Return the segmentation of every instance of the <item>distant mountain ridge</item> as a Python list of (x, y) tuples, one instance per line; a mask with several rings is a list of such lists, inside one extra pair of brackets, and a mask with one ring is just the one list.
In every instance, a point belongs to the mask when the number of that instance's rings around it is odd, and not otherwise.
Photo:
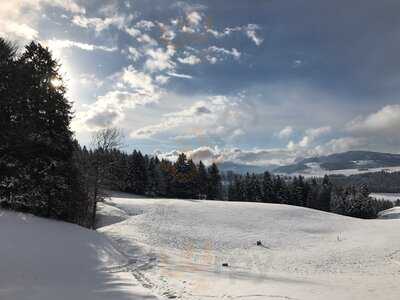
[(270, 171), (277, 167), (276, 165), (266, 166), (249, 165), (245, 164), (241, 164), (228, 161), (220, 163), (217, 164), (220, 171), (225, 172), (231, 171), (237, 174), (242, 174), (251, 173), (260, 174), (266, 171)]
[(307, 158), (300, 161), (294, 164), (278, 167), (273, 170), (274, 173), (283, 173), (287, 174), (298, 173), (302, 173), (317, 168), (328, 171), (337, 170), (353, 169), (364, 170), (376, 168), (395, 167), (400, 165), (400, 154), (394, 154), (377, 152), (367, 151), (347, 151), (349, 152), (338, 153), (326, 156)]

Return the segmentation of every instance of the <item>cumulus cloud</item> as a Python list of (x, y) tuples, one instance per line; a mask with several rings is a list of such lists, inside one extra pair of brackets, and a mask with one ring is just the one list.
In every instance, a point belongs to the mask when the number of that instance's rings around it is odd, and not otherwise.
[(389, 105), (385, 106), (378, 111), (367, 116), (363, 117), (359, 117), (353, 120), (347, 124), (347, 130), (352, 133), (357, 134), (367, 135), (371, 134), (386, 137), (399, 137), (400, 135), (399, 131), (400, 125), (400, 105), (396, 104), (397, 105)]
[[(153, 38), (147, 34), (140, 34), (137, 38), (136, 37), (137, 41), (141, 43), (147, 45), (145, 46), (153, 47), (158, 45), (158, 42)], [(132, 32), (132, 27), (130, 33), (131, 35), (136, 33), (137, 32)]]
[(147, 126), (131, 132), (131, 137), (136, 138), (149, 138), (164, 133), (174, 136), (177, 140), (182, 139), (200, 139), (204, 141), (215, 142), (228, 142), (237, 137), (244, 134), (247, 126), (251, 126), (253, 116), (245, 103), (241, 103), (236, 99), (229, 99), (224, 96), (213, 96), (200, 101), (195, 102), (194, 104), (187, 108), (177, 112), (164, 114), (161, 122), (156, 124)]
[(233, 48), (230, 50), (220, 47), (214, 46), (210, 46), (209, 48), (208, 46), (207, 52), (213, 53), (214, 56), (212, 57), (216, 57), (218, 59), (223, 60), (230, 56), (237, 60), (239, 60), (241, 56), (241, 52), (240, 52), (235, 48)]
[(183, 58), (178, 58), (178, 61), (183, 64), (186, 64), (193, 65), (201, 63), (201, 59), (194, 55), (189, 55)]
[(193, 12), (188, 13), (186, 17), (187, 20), (190, 25), (194, 26), (198, 26), (200, 23), (202, 19), (202, 17), (200, 13), (196, 11), (191, 11)]
[(128, 58), (135, 62), (141, 57), (141, 53), (135, 48), (133, 47), (129, 47), (128, 50)]
[(97, 78), (95, 74), (90, 74), (84, 73), (79, 76), (79, 83), (85, 86), (90, 86), (90, 85), (94, 86), (98, 88), (102, 86), (103, 85), (103, 81)]
[(148, 74), (137, 70), (132, 66), (123, 69), (122, 73), (120, 74), (119, 78), (138, 94), (145, 95), (151, 97), (155, 96), (157, 91), (157, 87), (154, 83), (153, 78)]
[(100, 18), (96, 17), (90, 18), (83, 15), (75, 15), (72, 19), (72, 23), (80, 27), (87, 28), (93, 28), (96, 32), (100, 32), (104, 30), (109, 28), (110, 26), (114, 26), (119, 29), (127, 28), (127, 24), (134, 18), (133, 15), (124, 16), (122, 15), (115, 15), (110, 17)]
[(227, 162), (232, 162), (240, 164), (255, 165), (262, 165), (266, 166), (287, 164), (293, 162), (295, 158), (294, 154), (286, 149), (260, 149), (244, 150), (237, 148), (229, 148), (231, 147), (220, 148), (217, 146), (212, 147), (210, 146), (202, 146), (200, 147), (183, 151), (175, 150), (166, 152), (156, 151), (154, 154), (161, 158), (167, 159), (172, 161), (176, 160), (180, 153), (184, 153), (196, 162), (200, 161), (200, 160), (207, 164), (210, 164), (214, 162), (218, 163)]
[(364, 138), (356, 137), (343, 137), (341, 138), (333, 139), (328, 142), (324, 145), (320, 147), (317, 148), (317, 150), (326, 155), (329, 154), (343, 152), (350, 150), (359, 149), (366, 146), (368, 141)]
[(6, 22), (0, 21), (0, 36), (2, 36), (8, 38), (16, 39), (29, 40), (36, 39), (38, 36), (38, 31), (34, 29), (26, 24), (22, 24), (14, 22)]
[(155, 49), (148, 49), (145, 53), (148, 57), (148, 58), (145, 63), (145, 68), (151, 72), (167, 70), (173, 70), (175, 66), (175, 62), (171, 59), (175, 54), (175, 49), (172, 45), (168, 45), (166, 49), (159, 48)]
[(260, 46), (263, 42), (264, 41), (263, 38), (259, 37), (257, 34), (256, 30), (258, 30), (260, 29), (258, 25), (254, 24), (249, 24), (245, 30), (247, 37), (251, 39), (254, 42), (256, 46)]
[(146, 20), (142, 20), (136, 23), (136, 25), (137, 28), (143, 29), (147, 31), (151, 30), (151, 29), (156, 26), (155, 25), (152, 21)]
[(139, 105), (145, 105), (149, 103), (153, 103), (158, 101), (158, 98), (153, 95), (152, 97), (146, 97), (139, 93), (116, 90), (108, 92), (104, 95), (97, 97), (96, 102), (87, 107), (87, 110), (79, 113), (76, 121), (79, 125), (74, 125), (85, 129), (91, 131), (110, 126), (114, 126), (122, 121), (125, 117), (128, 109), (133, 109)]
[(290, 150), (295, 150), (299, 148), (304, 148), (308, 147), (318, 138), (332, 131), (330, 126), (325, 126), (323, 127), (307, 129), (304, 135), (301, 140), (297, 143), (290, 141), (286, 147)]
[(0, 36), (14, 40), (25, 42), (39, 37), (39, 32), (37, 28), (39, 18), (40, 18), (42, 9), (47, 6), (58, 7), (72, 13), (85, 13), (85, 7), (78, 5), (76, 1), (70, 0), (19, 0), (17, 1), (4, 1), (1, 3), (0, 16)]
[(278, 137), (282, 139), (284, 139), (288, 138), (292, 135), (294, 130), (293, 129), (291, 126), (287, 126), (281, 130), (278, 134)]

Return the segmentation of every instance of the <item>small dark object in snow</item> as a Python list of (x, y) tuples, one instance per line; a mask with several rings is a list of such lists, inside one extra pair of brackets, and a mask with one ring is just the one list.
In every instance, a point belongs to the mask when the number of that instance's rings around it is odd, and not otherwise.
[(261, 240), (258, 240), (256, 243), (257, 246), (262, 246), (262, 244)]
[(222, 263), (223, 268), (224, 267), (228, 267), (230, 265), (227, 263)]

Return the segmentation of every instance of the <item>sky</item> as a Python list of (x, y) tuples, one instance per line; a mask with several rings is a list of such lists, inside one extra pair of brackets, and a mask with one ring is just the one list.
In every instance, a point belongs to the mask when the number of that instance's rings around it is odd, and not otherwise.
[(400, 43), (400, 2), (396, 0), (289, 0), (215, 1), (123, 0), (20, 0), (12, 1), (0, 0), (0, 35), (22, 46), (32, 40), (38, 41), (49, 48), (60, 63), (68, 98), (73, 103), (74, 117), (72, 126), (76, 139), (87, 145), (93, 132), (108, 127), (117, 127), (125, 134), (125, 151), (136, 149), (165, 158), (174, 159), (179, 152), (185, 152), (195, 160), (232, 162), (265, 166), (287, 164), (301, 158), (354, 150), (367, 150), (400, 153), (400, 67), (399, 63)]

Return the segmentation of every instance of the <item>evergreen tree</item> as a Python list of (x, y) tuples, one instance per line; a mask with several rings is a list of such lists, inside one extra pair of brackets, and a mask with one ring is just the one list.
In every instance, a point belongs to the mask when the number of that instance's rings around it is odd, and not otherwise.
[(85, 200), (84, 192), (82, 188), (78, 170), (74, 164), (74, 159), (73, 155), (75, 148), (69, 125), (72, 117), (70, 104), (65, 97), (65, 89), (59, 71), (59, 65), (51, 56), (50, 52), (39, 44), (33, 42), (27, 46), (19, 58), (10, 58), (14, 51), (6, 42), (0, 40), (0, 55), (2, 74), (0, 80), (2, 134), (7, 129), (2, 146), (0, 159), (2, 163), (7, 162), (6, 177), (2, 177), (0, 187), (10, 186), (4, 182), (11, 181), (11, 188), (7, 191), (2, 188), (1, 194), (7, 194), (11, 206), (45, 216), (74, 222), (78, 221), (78, 212)]
[(221, 177), (217, 166), (214, 162), (208, 169), (208, 175), (209, 173), (208, 180), (208, 187), (207, 198), (211, 200), (220, 199), (221, 199), (222, 189)]
[(198, 165), (198, 177), (197, 182), (198, 188), (197, 186), (198, 198), (201, 199), (205, 199), (207, 198), (208, 186), (208, 175), (207, 170), (205, 166), (201, 160)]
[(134, 150), (132, 154), (128, 158), (128, 163), (127, 186), (127, 191), (140, 195), (144, 195), (146, 190), (147, 182), (147, 174), (146, 161), (140, 151)]
[(276, 197), (273, 190), (273, 183), (271, 175), (267, 170), (263, 175), (262, 188), (262, 201), (266, 203), (272, 203), (276, 200), (274, 200)]

